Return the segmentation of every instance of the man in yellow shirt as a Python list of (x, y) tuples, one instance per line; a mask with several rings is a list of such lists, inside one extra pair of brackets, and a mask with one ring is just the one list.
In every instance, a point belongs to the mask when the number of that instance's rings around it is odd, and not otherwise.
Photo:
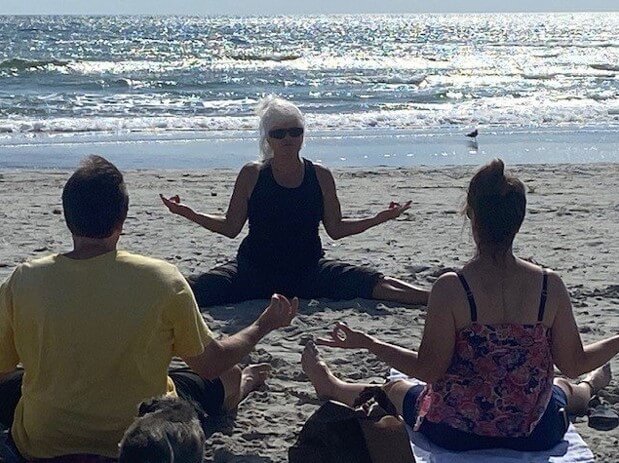
[[(201, 316), (190, 288), (175, 266), (160, 261), (116, 249), (128, 211), (128, 196), (122, 175), (114, 165), (99, 156), (89, 156), (70, 178), (63, 189), (63, 206), (66, 223), (73, 236), (73, 251), (36, 260), (19, 266), (0, 289), (0, 422), (10, 427), (10, 446), (27, 459), (52, 458), (67, 455), (90, 454), (113, 458), (118, 456), (118, 442), (136, 414), (138, 403), (147, 398), (167, 393), (197, 400), (207, 414), (233, 407), (265, 378), (265, 367), (251, 365), (242, 372), (236, 364), (252, 350), (257, 342), (272, 330), (289, 325), (297, 310), (298, 300), (274, 294), (269, 306), (251, 326), (228, 338), (216, 340)], [(181, 357), (190, 368), (167, 372), (173, 355)]]

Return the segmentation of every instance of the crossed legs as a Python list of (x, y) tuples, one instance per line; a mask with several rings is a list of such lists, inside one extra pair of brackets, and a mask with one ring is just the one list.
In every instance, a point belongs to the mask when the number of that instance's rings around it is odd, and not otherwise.
[(578, 383), (574, 383), (562, 378), (555, 378), (554, 384), (560, 387), (565, 392), (567, 399), (566, 411), (571, 414), (582, 415), (586, 413), (588, 404), (592, 396), (609, 384), (612, 376), (610, 364), (607, 364), (589, 373)]
[[(321, 397), (338, 401), (352, 407), (359, 394), (367, 387), (376, 385), (360, 383), (349, 383), (336, 378), (326, 364), (321, 358), (315, 345), (310, 343), (305, 347), (302, 357), (302, 367), (315, 389), (317, 394)], [(595, 393), (609, 384), (611, 377), (610, 365), (608, 364), (591, 372), (579, 383), (575, 384), (563, 378), (556, 378), (554, 382), (564, 391), (567, 397), (566, 412), (583, 415), (586, 411), (588, 402)], [(412, 385), (406, 380), (397, 380), (388, 383), (383, 386), (384, 391), (396, 408), (398, 414), (403, 415), (403, 408), (404, 398)]]

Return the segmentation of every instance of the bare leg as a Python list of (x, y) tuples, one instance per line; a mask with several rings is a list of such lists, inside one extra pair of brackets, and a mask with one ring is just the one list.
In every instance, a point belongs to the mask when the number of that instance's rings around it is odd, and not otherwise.
[(367, 387), (373, 385), (358, 383), (360, 384), (347, 383), (335, 377), (320, 356), (316, 346), (312, 343), (308, 343), (303, 352), (301, 362), (303, 370), (310, 380), (315, 389), (318, 396), (322, 398), (335, 400), (352, 407), (359, 394)]
[[(322, 360), (316, 347), (313, 343), (308, 343), (306, 346), (302, 355), (302, 368), (312, 383), (318, 396), (322, 398), (335, 400), (352, 407), (360, 394), (366, 387), (371, 387), (376, 385), (365, 383), (349, 383), (336, 378), (323, 360)], [(391, 401), (395, 406), (398, 414), (403, 415), (403, 400), (407, 392), (411, 388), (412, 384), (404, 380), (398, 380), (387, 383), (382, 387)]]
[(556, 378), (554, 382), (559, 387), (566, 393), (567, 399), (566, 411), (571, 414), (582, 415), (586, 413), (588, 403), (592, 396), (609, 384), (612, 374), (610, 364), (607, 364), (586, 375), (580, 383), (575, 384), (563, 378)]
[(428, 290), (422, 289), (397, 279), (389, 277), (383, 277), (378, 281), (373, 289), (372, 298), (375, 299), (397, 302), (414, 305), (427, 305), (429, 294)]
[[(385, 416), (377, 422), (367, 421), (360, 422), (372, 461), (378, 463), (406, 463), (414, 461), (406, 431), (402, 422), (393, 416)], [(316, 346), (311, 342), (306, 345), (302, 355), (302, 368), (312, 383), (319, 397), (336, 400), (352, 407), (359, 394), (366, 388), (373, 385), (364, 383), (355, 384), (342, 381), (335, 377), (325, 363), (320, 357)], [(404, 381), (397, 381), (389, 384), (404, 383)], [(400, 412), (401, 406), (400, 402), (398, 410)]]
[(223, 373), (220, 377), (225, 390), (224, 407), (227, 410), (232, 410), (253, 391), (259, 388), (266, 380), (270, 371), (270, 365), (266, 363), (262, 363), (248, 366), (242, 370), (238, 365)]

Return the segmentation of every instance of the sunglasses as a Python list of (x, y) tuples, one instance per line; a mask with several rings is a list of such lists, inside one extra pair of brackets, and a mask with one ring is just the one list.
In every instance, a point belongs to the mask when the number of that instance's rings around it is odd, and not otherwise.
[(292, 127), (294, 128), (280, 129), (275, 129), (268, 132), (268, 137), (276, 139), (284, 139), (287, 134), (294, 138), (301, 136), (304, 132), (304, 128), (300, 127)]

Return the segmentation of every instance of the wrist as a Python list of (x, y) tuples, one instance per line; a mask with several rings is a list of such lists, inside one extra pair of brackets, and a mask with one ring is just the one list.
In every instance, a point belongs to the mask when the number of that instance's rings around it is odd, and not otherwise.
[(187, 208), (181, 211), (179, 214), (185, 218), (195, 222), (197, 219), (198, 214), (192, 209), (188, 207)]
[(367, 350), (372, 354), (378, 342), (377, 339), (371, 336), (366, 334), (364, 337), (362, 344), (363, 344), (363, 348)]
[(381, 224), (385, 222), (386, 221), (381, 218), (380, 214), (376, 214), (371, 220), (370, 228), (371, 227), (376, 226)]

